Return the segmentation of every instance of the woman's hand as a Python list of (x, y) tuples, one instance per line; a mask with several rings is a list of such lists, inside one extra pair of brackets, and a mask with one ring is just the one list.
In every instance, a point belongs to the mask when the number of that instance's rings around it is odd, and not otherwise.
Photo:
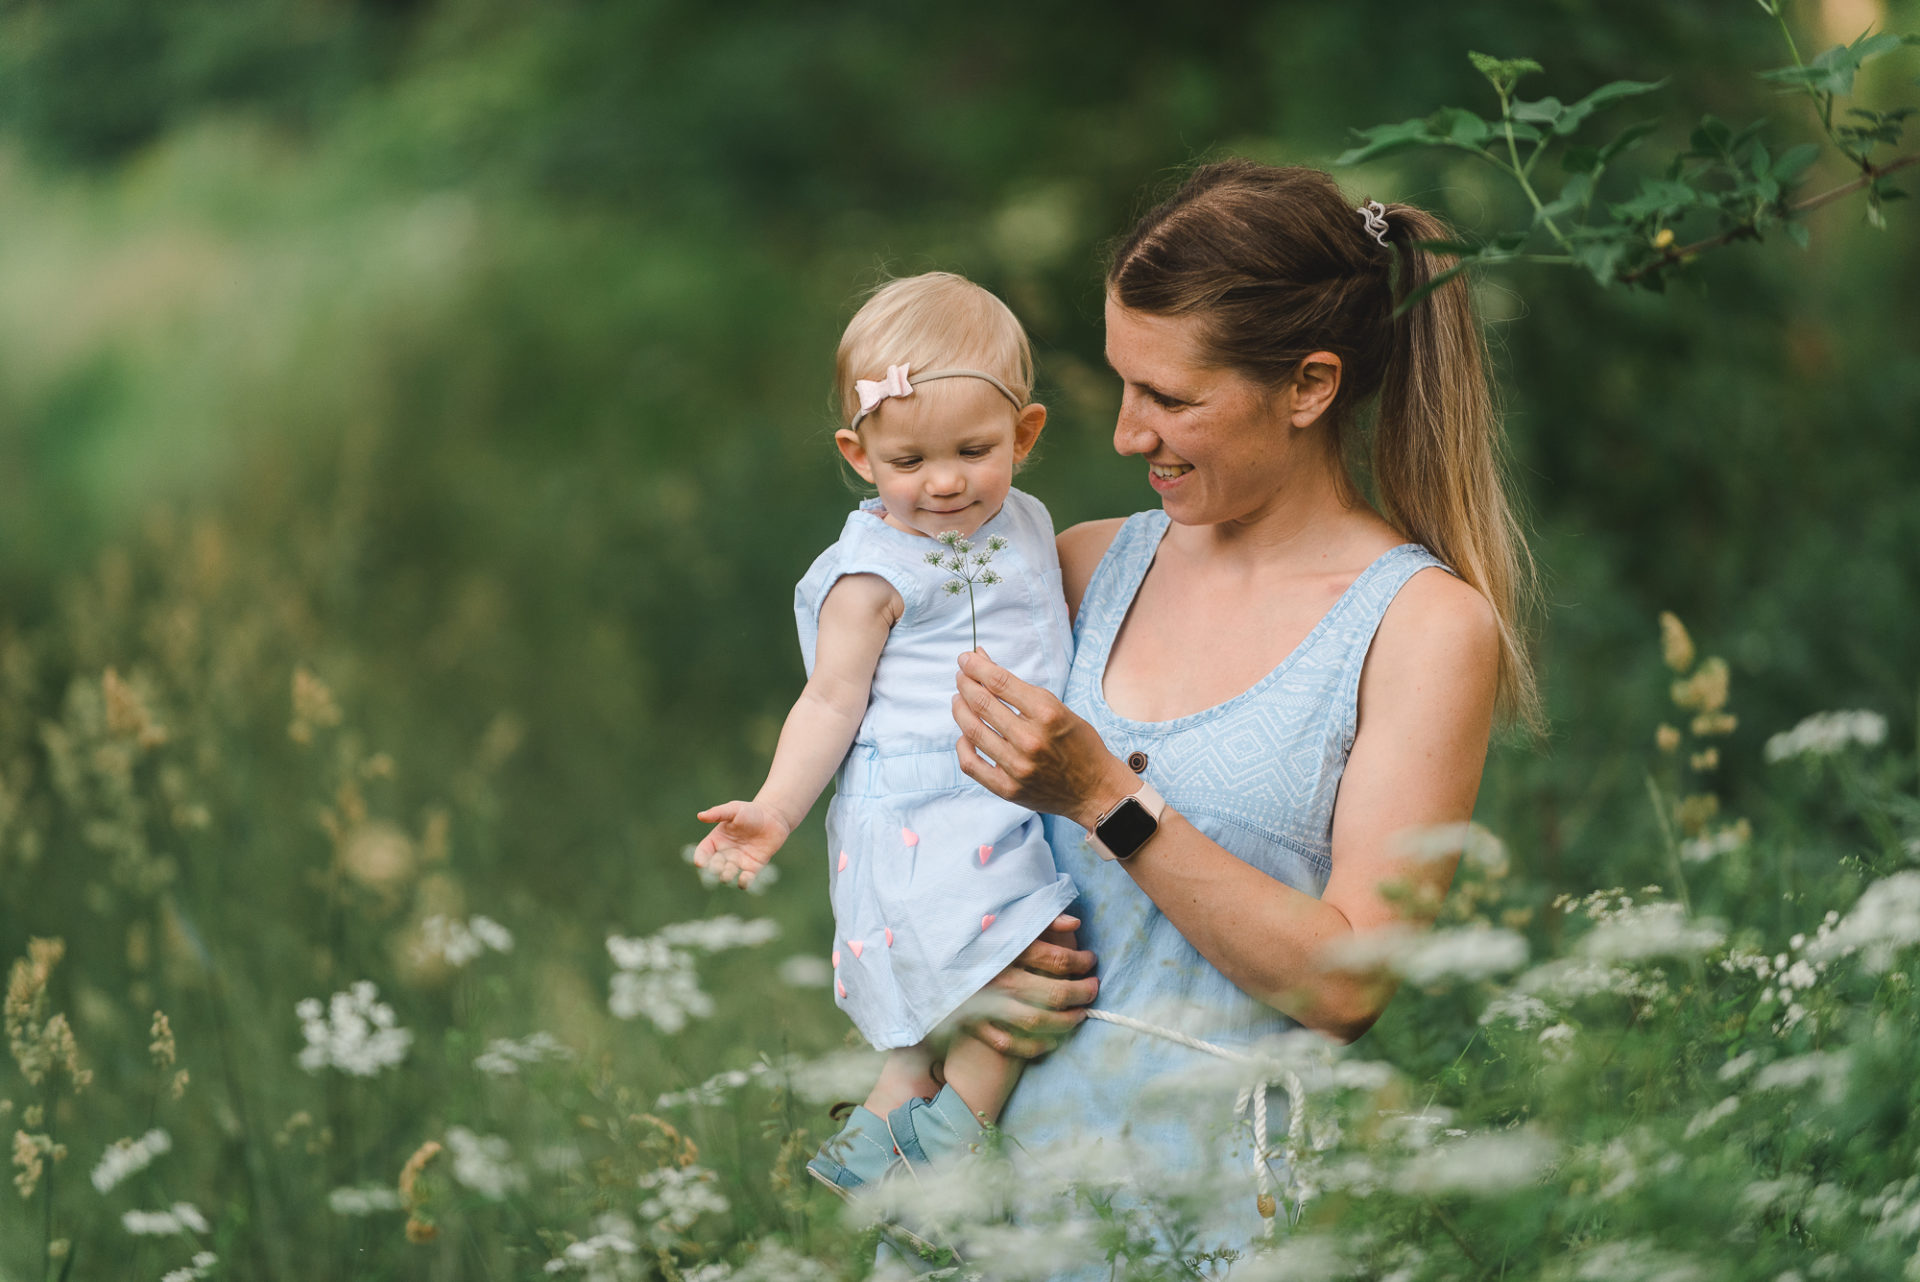
[(1081, 921), (1063, 913), (962, 1011), (961, 1029), (1004, 1055), (1030, 1060), (1048, 1053), (1087, 1017), (1083, 1008), (1096, 1000), (1099, 982), (1092, 974), (1096, 959), (1091, 952), (1078, 949), (1075, 933)]
[(735, 800), (699, 812), (696, 817), (703, 822), (717, 825), (696, 847), (694, 861), (696, 867), (707, 870), (724, 883), (738, 882), (743, 888), (749, 885), (784, 843), (791, 830), (784, 818), (767, 805)]
[(962, 733), (956, 747), (963, 772), (996, 795), (1038, 812), (1058, 814), (1090, 830), (1097, 816), (1138, 787), (1134, 774), (1108, 750), (1095, 729), (1049, 692), (1022, 681), (978, 650), (960, 656), (953, 716)]

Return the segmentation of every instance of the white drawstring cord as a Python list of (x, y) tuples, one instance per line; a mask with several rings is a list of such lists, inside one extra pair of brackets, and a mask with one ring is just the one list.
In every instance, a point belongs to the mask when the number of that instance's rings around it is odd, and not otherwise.
[[(1255, 1138), (1254, 1171), (1259, 1209), (1265, 1221), (1267, 1235), (1273, 1235), (1275, 1220), (1271, 1176), (1267, 1161), (1269, 1147), (1267, 1093), (1275, 1084), (1271, 1079), (1264, 1079), (1237, 1092), (1235, 1113), (1248, 1118)], [(1285, 1154), (1290, 1197), (1289, 1224), (1297, 1223), (1305, 1202), (1297, 1172), (1304, 1133), (1303, 1089), (1297, 1075), (1289, 1069), (1279, 1083), (1289, 1096), (1288, 1136)], [(1232, 1062), (1253, 1063), (1256, 1058), (1156, 1024), (1101, 1009), (1087, 1009), (1087, 1017), (1150, 1035)]]

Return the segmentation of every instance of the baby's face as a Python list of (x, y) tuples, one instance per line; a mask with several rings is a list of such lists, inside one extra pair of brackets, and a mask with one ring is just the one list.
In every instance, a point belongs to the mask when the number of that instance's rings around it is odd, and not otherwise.
[(850, 465), (876, 488), (890, 525), (931, 537), (953, 530), (968, 538), (1001, 509), (1010, 489), (1015, 466), (1026, 457), (1045, 422), (1045, 409), (1035, 403), (1017, 411), (993, 386), (975, 378), (950, 378), (915, 388), (911, 397), (886, 400), (857, 430), (841, 429), (835, 440)]

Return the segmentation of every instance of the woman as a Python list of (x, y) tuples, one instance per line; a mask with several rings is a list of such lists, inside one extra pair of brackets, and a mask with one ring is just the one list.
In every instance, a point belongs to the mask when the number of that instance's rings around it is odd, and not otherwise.
[[(1392, 994), (1390, 982), (1328, 964), (1341, 942), (1388, 927), (1425, 926), (1451, 880), (1454, 860), (1413, 857), (1399, 835), (1470, 818), (1496, 710), (1530, 720), (1534, 694), (1519, 621), (1531, 565), (1503, 492), (1482, 338), (1463, 277), (1448, 279), (1395, 318), (1393, 308), (1446, 267), (1417, 244), (1449, 237), (1438, 219), (1407, 205), (1355, 209), (1323, 172), (1231, 161), (1202, 167), (1119, 246), (1107, 279), (1107, 359), (1124, 383), (1114, 447), (1143, 461), (1162, 510), (1070, 528), (1058, 540), (1077, 647), (1064, 702), (1024, 684), (980, 654), (962, 658), (954, 707), (962, 769), (994, 793), (1046, 814), (1056, 861), (1080, 886), (1078, 951), (1066, 934), (1034, 947), (996, 983), (1013, 1007), (973, 1031), (1001, 1051), (1034, 1056), (1074, 1025), (1074, 1035), (1029, 1070), (1001, 1124), (1024, 1148), (1039, 1152), (1073, 1137), (1127, 1138), (1163, 1173), (1248, 1165), (1250, 1134), (1230, 1127), (1231, 1091), (1218, 1110), (1153, 1102), (1155, 1090), (1207, 1064), (1193, 1049), (1084, 1016), (1087, 1003), (1233, 1048), (1302, 1025), (1348, 1043), (1370, 1027)], [(1351, 446), (1370, 417), (1372, 502), (1348, 473)], [(1250, 1187), (1221, 1232), (1244, 1243), (1259, 1227)]]

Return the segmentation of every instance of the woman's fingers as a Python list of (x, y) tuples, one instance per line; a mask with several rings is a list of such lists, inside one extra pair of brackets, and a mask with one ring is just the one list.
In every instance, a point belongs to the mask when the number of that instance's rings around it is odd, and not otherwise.
[(1070, 1012), (1091, 1004), (1098, 997), (1099, 979), (1081, 970), (1078, 977), (1063, 978), (1016, 968), (1010, 968), (990, 983), (992, 987), (1030, 1010), (1050, 1012)]
[(1016, 959), (1015, 966), (1039, 975), (1066, 980), (1080, 979), (1093, 973), (1096, 962), (1095, 955), (1091, 952), (1040, 939), (1034, 942)]
[(984, 688), (992, 697), (1011, 706), (1022, 715), (1030, 714), (1034, 706), (1034, 696), (1044, 693), (994, 662), (984, 651), (976, 650), (959, 656), (959, 665), (961, 672)]
[(1000, 731), (985, 720), (963, 692), (952, 699), (951, 711), (956, 724), (965, 736), (980, 752), (1015, 771), (1024, 770), (1028, 764), (1025, 754), (1015, 747)]
[(997, 796), (1011, 800), (1017, 791), (1017, 786), (1011, 778), (995, 764), (983, 758), (975, 749), (973, 743), (964, 735), (956, 742), (956, 751), (963, 773)]

